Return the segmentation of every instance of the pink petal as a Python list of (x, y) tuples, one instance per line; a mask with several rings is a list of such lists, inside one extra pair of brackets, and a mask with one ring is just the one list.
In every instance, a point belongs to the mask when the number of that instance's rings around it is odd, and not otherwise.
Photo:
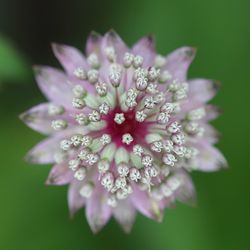
[(133, 46), (132, 51), (135, 55), (139, 55), (143, 57), (144, 58), (144, 62), (143, 63), (144, 67), (148, 67), (153, 65), (156, 54), (155, 48), (155, 44), (154, 40), (152, 36), (148, 36), (141, 39)]
[(123, 58), (125, 53), (129, 51), (128, 47), (127, 46), (117, 33), (115, 31), (111, 30), (105, 34), (103, 39), (102, 42), (102, 49), (104, 56), (105, 57), (106, 57), (105, 53), (106, 55), (105, 49), (108, 47), (112, 47), (115, 49), (117, 56), (117, 62), (122, 64), (123, 62)]
[(182, 47), (169, 54), (166, 58), (166, 63), (164, 67), (164, 69), (168, 70), (173, 77), (174, 79), (178, 79), (180, 81), (185, 81), (187, 78), (187, 72), (190, 65), (194, 58), (196, 51), (196, 49), (195, 48), (187, 47)]
[(133, 189), (133, 194), (131, 195), (131, 199), (133, 204), (136, 209), (144, 215), (148, 217), (157, 221), (161, 222), (163, 217), (162, 211), (158, 203), (150, 197), (149, 197), (148, 193), (140, 190), (139, 189), (138, 187), (134, 186)]
[(73, 96), (72, 89), (65, 74), (61, 71), (50, 67), (40, 66), (35, 66), (34, 69), (36, 77), (37, 82), (40, 88), (43, 93), (48, 99), (49, 100), (58, 104), (69, 107), (72, 107), (72, 100)]
[(51, 170), (47, 179), (46, 184), (51, 185), (64, 185), (70, 183), (73, 179), (73, 173), (68, 167), (67, 163), (63, 162), (63, 163), (55, 165)]
[(135, 219), (136, 213), (136, 211), (130, 199), (125, 199), (127, 200), (122, 200), (118, 202), (118, 204), (116, 208), (114, 208), (114, 216), (115, 218), (122, 227), (125, 232), (128, 233), (131, 231)]
[(55, 153), (59, 152), (58, 151), (58, 146), (61, 138), (59, 137), (48, 137), (50, 138), (46, 139), (39, 143), (33, 148), (29, 152), (26, 157), (26, 160), (29, 162), (39, 164), (50, 164), (55, 162), (54, 157)]
[(112, 212), (111, 207), (107, 205), (106, 201), (107, 197), (107, 193), (106, 192), (103, 188), (99, 186), (98, 188), (97, 186), (91, 197), (87, 200), (86, 205), (86, 215), (87, 219), (92, 231), (96, 233), (107, 223), (110, 218)]
[(70, 185), (68, 191), (68, 204), (70, 212), (70, 215), (73, 216), (79, 209), (83, 207), (86, 201), (87, 200), (80, 195), (80, 190), (83, 184), (83, 182), (76, 180), (74, 180)]
[(205, 79), (193, 79), (188, 81), (189, 85), (189, 90), (188, 92), (189, 98), (193, 100), (201, 103), (204, 103), (208, 101), (214, 97), (217, 91), (218, 87), (218, 83), (214, 81)]
[(88, 37), (86, 44), (86, 55), (88, 55), (92, 53), (96, 53), (99, 57), (101, 53), (101, 47), (102, 37), (99, 33), (92, 31)]
[(199, 152), (198, 156), (192, 161), (192, 166), (196, 169), (209, 172), (212, 171), (217, 171), (218, 169), (227, 167), (227, 162), (226, 160), (219, 150), (205, 141), (201, 141), (195, 145)]
[(176, 174), (175, 176), (181, 180), (181, 185), (180, 187), (175, 194), (176, 199), (177, 199), (182, 202), (192, 206), (196, 204), (196, 192), (192, 181), (190, 177), (187, 172), (183, 170), (179, 170)]
[(55, 55), (65, 70), (69, 75), (73, 75), (74, 70), (79, 67), (83, 68), (83, 69), (87, 70), (89, 67), (83, 55), (79, 50), (75, 48), (70, 46), (53, 43), (52, 46), (53, 51)]

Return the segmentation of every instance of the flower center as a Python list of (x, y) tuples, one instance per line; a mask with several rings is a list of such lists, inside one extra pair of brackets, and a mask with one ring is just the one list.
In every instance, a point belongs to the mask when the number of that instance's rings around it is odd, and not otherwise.
[(126, 112), (122, 111), (120, 107), (115, 108), (102, 118), (107, 122), (107, 125), (103, 132), (111, 136), (112, 140), (116, 145), (118, 147), (124, 147), (129, 150), (132, 150), (132, 147), (136, 144), (145, 144), (145, 137), (148, 132), (149, 123), (145, 122), (140, 122), (136, 121), (135, 116), (135, 110), (130, 110)]

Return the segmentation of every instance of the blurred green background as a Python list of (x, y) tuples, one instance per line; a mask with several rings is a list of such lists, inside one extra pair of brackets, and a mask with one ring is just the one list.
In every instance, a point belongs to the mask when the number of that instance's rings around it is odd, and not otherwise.
[[(7, 250), (22, 249), (26, 250), (85, 249), (123, 249), (216, 250), (250, 249), (250, 181), (249, 146), (250, 84), (249, 80), (250, 36), (249, 21), (250, 1), (238, 0), (153, 0), (128, 0), (124, 1), (112, 0), (100, 1), (92, 0), (80, 1), (46, 0), (40, 1), (0, 0), (0, 136), (0, 249)], [(92, 29), (103, 33), (113, 27), (130, 46), (141, 36), (151, 33), (155, 34), (158, 52), (165, 54), (182, 45), (189, 45), (198, 47), (198, 53), (189, 73), (189, 77), (206, 77), (220, 80), (222, 84), (221, 90), (212, 103), (220, 106), (225, 112), (214, 124), (222, 134), (221, 140), (218, 146), (224, 153), (230, 165), (229, 169), (214, 173), (192, 173), (198, 194), (198, 203), (196, 209), (178, 203), (175, 209), (170, 209), (165, 212), (164, 222), (159, 224), (139, 215), (130, 235), (125, 235), (113, 220), (97, 235), (92, 234), (86, 221), (83, 211), (79, 212), (73, 220), (69, 219), (66, 198), (67, 187), (48, 187), (44, 185), (50, 166), (32, 166), (22, 160), (26, 152), (42, 138), (19, 121), (17, 117), (19, 113), (44, 100), (32, 77), (31, 64), (47, 64), (59, 66), (51, 53), (50, 42), (54, 41), (73, 45), (83, 49), (86, 37)]]

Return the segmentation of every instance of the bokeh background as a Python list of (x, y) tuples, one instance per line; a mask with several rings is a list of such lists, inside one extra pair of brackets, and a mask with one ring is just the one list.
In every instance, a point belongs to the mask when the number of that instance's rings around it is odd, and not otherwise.
[[(0, 249), (7, 250), (103, 249), (122, 249), (217, 250), (250, 249), (250, 166), (249, 162), (250, 124), (250, 84), (249, 80), (250, 36), (250, 1), (238, 0), (126, 0), (93, 0), (59, 1), (47, 0), (40, 1), (30, 0), (0, 0), (0, 161)], [(139, 215), (130, 235), (126, 235), (113, 220), (97, 235), (92, 234), (87, 224), (83, 210), (70, 220), (66, 200), (67, 187), (48, 187), (44, 185), (50, 166), (32, 166), (23, 160), (25, 153), (43, 137), (34, 132), (21, 123), (17, 117), (19, 113), (44, 100), (36, 85), (32, 75), (31, 64), (42, 64), (60, 66), (53, 57), (50, 47), (52, 41), (74, 45), (83, 49), (86, 38), (91, 29), (103, 33), (113, 27), (130, 46), (142, 36), (152, 32), (156, 36), (158, 52), (165, 54), (182, 45), (190, 45), (198, 48), (198, 53), (189, 73), (190, 78), (200, 76), (221, 80), (222, 86), (219, 95), (211, 102), (223, 108), (224, 114), (213, 124), (222, 132), (221, 140), (218, 146), (224, 153), (229, 163), (230, 169), (208, 174), (197, 172), (192, 174), (198, 193), (198, 203), (196, 209), (178, 203), (175, 209), (170, 209), (165, 212), (164, 222), (159, 224)]]

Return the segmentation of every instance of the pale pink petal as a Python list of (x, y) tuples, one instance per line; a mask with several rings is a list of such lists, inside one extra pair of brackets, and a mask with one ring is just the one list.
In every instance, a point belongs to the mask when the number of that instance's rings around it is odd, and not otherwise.
[(153, 37), (150, 35), (141, 39), (133, 46), (132, 51), (135, 55), (139, 55), (143, 57), (143, 65), (144, 67), (148, 67), (153, 65), (156, 54), (155, 47), (155, 43)]
[(68, 167), (67, 162), (63, 162), (63, 163), (55, 165), (51, 170), (49, 174), (47, 181), (46, 179), (46, 184), (49, 185), (64, 185), (70, 183), (73, 179), (73, 173)]
[(37, 82), (40, 88), (43, 93), (48, 99), (49, 100), (58, 104), (69, 107), (72, 107), (72, 99), (73, 97), (72, 88), (69, 83), (67, 76), (61, 71), (53, 68), (52, 67), (40, 66), (35, 66), (34, 69), (36, 77)]
[(53, 51), (55, 55), (61, 64), (64, 68), (68, 75), (73, 75), (75, 69), (79, 67), (85, 69), (86, 71), (89, 67), (82, 53), (77, 49), (73, 47), (66, 45), (62, 45), (54, 43), (53, 42), (52, 47)]
[(114, 217), (119, 223), (125, 232), (128, 233), (131, 231), (135, 219), (136, 213), (136, 212), (135, 208), (129, 198), (128, 199), (119, 201), (117, 205), (117, 207), (115, 207), (113, 212), (114, 216)]
[(117, 33), (115, 31), (111, 30), (104, 35), (102, 42), (102, 51), (105, 58), (106, 56), (106, 48), (111, 47), (113, 47), (116, 53), (117, 57), (117, 62), (122, 64), (123, 62), (123, 58), (125, 53), (129, 51), (128, 47), (127, 46)]
[(88, 55), (92, 53), (96, 53), (100, 58), (101, 52), (101, 47), (102, 37), (99, 33), (92, 31), (88, 37), (87, 39), (86, 46), (86, 55)]
[(34, 147), (30, 150), (26, 156), (26, 159), (28, 162), (40, 164), (50, 164), (55, 162), (54, 156), (59, 150), (58, 146), (61, 139), (61, 137), (55, 136), (53, 137), (49, 137), (49, 138), (44, 140), (39, 143)]
[(80, 195), (80, 190), (83, 184), (83, 182), (81, 181), (75, 180), (69, 185), (68, 194), (68, 204), (71, 217), (72, 216), (80, 209), (85, 205), (86, 199)]
[(132, 202), (136, 209), (144, 215), (159, 222), (162, 221), (163, 215), (159, 205), (156, 201), (149, 197), (149, 196), (148, 192), (141, 191), (138, 187), (134, 186), (133, 189), (133, 193), (131, 197)]
[(86, 205), (86, 215), (87, 219), (92, 231), (96, 233), (107, 223), (111, 216), (112, 211), (111, 207), (107, 205), (107, 194), (105, 190), (101, 187), (99, 185), (94, 191), (91, 197), (87, 200)]
[(205, 141), (202, 141), (198, 143), (197, 142), (196, 147), (199, 151), (199, 153), (196, 158), (192, 161), (192, 166), (196, 169), (209, 172), (212, 171), (216, 171), (220, 169), (220, 168), (224, 168), (227, 167), (227, 162), (226, 160), (219, 150)]
[(193, 79), (188, 81), (189, 87), (188, 95), (191, 100), (194, 101), (198, 102), (203, 103), (207, 102), (214, 97), (218, 89), (218, 84), (216, 81), (205, 79)]
[(187, 78), (187, 72), (190, 65), (194, 58), (196, 51), (196, 49), (195, 48), (187, 47), (182, 47), (167, 55), (166, 59), (166, 63), (164, 67), (162, 67), (166, 70), (168, 70), (173, 77), (174, 79), (178, 79), (180, 81), (185, 81)]

